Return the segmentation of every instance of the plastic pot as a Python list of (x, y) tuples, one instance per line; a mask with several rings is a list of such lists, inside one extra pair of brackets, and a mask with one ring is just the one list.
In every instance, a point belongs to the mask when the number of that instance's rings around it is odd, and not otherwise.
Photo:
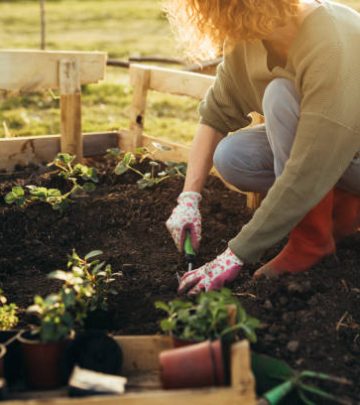
[(4, 372), (5, 356), (7, 351), (5, 345), (1, 344), (0, 345), (0, 378), (3, 378), (4, 376)]
[(57, 342), (43, 343), (37, 340), (28, 332), (23, 332), (19, 337), (23, 354), (26, 380), (30, 388), (37, 389), (51, 389), (59, 387), (66, 383), (66, 379), (64, 371), (64, 354), (68, 341), (66, 340)]
[(159, 357), (160, 365), (160, 378), (165, 389), (188, 388), (198, 387), (217, 386), (224, 385), (225, 380), (222, 345), (220, 340), (214, 341), (207, 341), (161, 352)]

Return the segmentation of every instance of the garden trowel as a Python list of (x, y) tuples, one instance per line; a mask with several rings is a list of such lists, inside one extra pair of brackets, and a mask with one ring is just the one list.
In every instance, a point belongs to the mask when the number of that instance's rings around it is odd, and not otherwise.
[[(187, 230), (186, 233), (184, 244), (184, 250), (185, 260), (188, 266), (187, 271), (191, 271), (192, 270), (195, 263), (196, 254), (193, 248), (191, 238), (191, 234), (190, 230)], [(179, 283), (181, 278), (179, 274), (177, 273), (176, 272), (176, 276)]]

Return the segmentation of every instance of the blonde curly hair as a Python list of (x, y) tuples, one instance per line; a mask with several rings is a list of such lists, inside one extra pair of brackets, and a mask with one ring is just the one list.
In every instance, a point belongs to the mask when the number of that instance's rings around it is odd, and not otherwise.
[(163, 0), (164, 9), (185, 53), (189, 58), (198, 60), (216, 56), (226, 40), (229, 51), (239, 40), (251, 41), (264, 38), (276, 28), (285, 24), (288, 20), (297, 16), (299, 9), (300, 0)]

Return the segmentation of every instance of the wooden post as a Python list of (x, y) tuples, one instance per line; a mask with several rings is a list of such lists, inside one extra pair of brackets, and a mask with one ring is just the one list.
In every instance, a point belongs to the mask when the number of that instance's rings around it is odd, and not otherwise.
[(131, 149), (134, 150), (138, 147), (142, 146), (142, 139), (144, 124), (144, 116), (146, 107), (147, 93), (149, 88), (150, 82), (151, 73), (150, 69), (146, 68), (142, 68), (130, 67), (131, 71), (131, 80), (133, 87), (133, 95), (130, 112), (130, 123)]
[(59, 80), (61, 100), (61, 152), (76, 155), (76, 159), (78, 162), (82, 161), (83, 155), (83, 147), (81, 127), (81, 98), (80, 75), (79, 62), (76, 60), (66, 60), (60, 60), (59, 73)]
[(231, 385), (233, 389), (238, 390), (241, 396), (248, 397), (255, 401), (255, 381), (254, 376), (251, 370), (251, 354), (249, 346), (249, 342), (247, 340), (243, 340), (239, 342), (232, 345), (231, 350)]

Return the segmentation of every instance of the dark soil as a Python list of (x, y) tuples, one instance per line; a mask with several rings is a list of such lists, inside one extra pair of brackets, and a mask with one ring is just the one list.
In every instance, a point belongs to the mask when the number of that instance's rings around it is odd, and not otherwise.
[[(118, 178), (106, 171), (106, 163), (96, 162), (102, 176), (96, 191), (89, 196), (80, 198), (62, 215), (43, 204), (35, 204), (23, 210), (0, 203), (0, 281), (6, 295), (23, 309), (32, 302), (34, 294), (46, 295), (57, 287), (55, 282), (46, 278), (48, 272), (65, 267), (67, 255), (74, 247), (82, 256), (94, 249), (104, 250), (104, 257), (116, 271), (122, 271), (123, 275), (117, 282), (118, 295), (111, 299), (112, 329), (118, 334), (151, 334), (159, 332), (158, 321), (164, 315), (153, 308), (154, 300), (168, 300), (176, 297), (177, 282), (175, 273), (186, 271), (185, 261), (177, 252), (164, 224), (175, 205), (183, 183), (181, 178), (170, 179), (152, 189), (139, 190), (135, 183), (137, 176), (130, 173)], [(252, 281), (251, 274), (261, 263), (247, 267), (231, 287), (251, 315), (258, 317), (263, 322), (255, 349), (288, 361), (294, 368), (318, 370), (348, 378), (354, 384), (350, 387), (328, 387), (333, 391), (356, 404), (360, 397), (360, 234), (348, 238), (338, 247), (337, 256), (328, 258), (308, 272), (273, 280)], [(245, 206), (245, 198), (237, 193), (230, 191), (217, 179), (210, 177), (207, 183), (202, 204), (203, 226), (203, 241), (197, 261), (201, 265), (223, 251), (228, 242), (249, 219), (250, 215)], [(0, 188), (1, 195), (5, 195), (14, 183), (62, 186), (48, 174), (41, 175), (33, 169), (29, 172), (19, 173), (10, 178), (4, 175)], [(264, 259), (271, 257), (282, 247), (279, 243)]]

